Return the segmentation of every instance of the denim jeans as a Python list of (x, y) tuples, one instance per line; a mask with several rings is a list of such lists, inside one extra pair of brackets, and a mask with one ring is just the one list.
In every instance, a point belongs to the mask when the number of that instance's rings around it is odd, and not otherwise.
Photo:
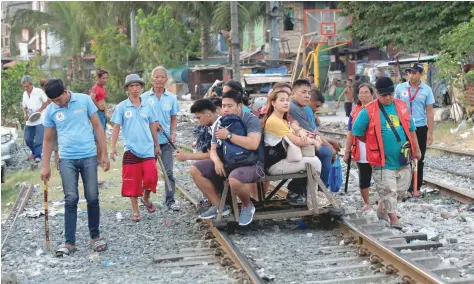
[(174, 160), (173, 155), (173, 149), (171, 145), (169, 144), (160, 144), (160, 148), (162, 152), (161, 156), (165, 169), (167, 175), (170, 182), (171, 192), (168, 191), (168, 188), (165, 189), (166, 194), (165, 203), (167, 205), (175, 202), (174, 198), (175, 192), (175, 182), (173, 174), (173, 164)]
[(41, 158), (42, 152), (42, 148), (44, 132), (44, 128), (43, 124), (38, 124), (40, 125), (32, 126), (25, 126), (24, 135), (25, 142), (26, 144), (32, 152), (35, 158)]
[(88, 227), (89, 225), (90, 238), (93, 239), (100, 236), (99, 231), (100, 213), (98, 183), (98, 174), (97, 172), (98, 164), (96, 155), (88, 158), (76, 159), (60, 159), (59, 166), (65, 197), (65, 216), (64, 220), (65, 224), (65, 243), (74, 245), (76, 240), (75, 238), (77, 221), (77, 207), (79, 198), (78, 185), (79, 173), (81, 176), (84, 187), (84, 194), (87, 201)]
[[(103, 129), (103, 130), (105, 134), (107, 119), (105, 113), (106, 112), (101, 111), (97, 111), (98, 117)], [(94, 139), (97, 140), (96, 138), (96, 134), (94, 129), (93, 131), (94, 135)]]

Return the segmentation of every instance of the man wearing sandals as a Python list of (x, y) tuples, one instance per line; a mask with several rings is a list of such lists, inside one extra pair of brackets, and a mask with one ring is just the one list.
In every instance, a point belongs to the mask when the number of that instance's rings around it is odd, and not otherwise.
[(166, 68), (159, 66), (152, 71), (152, 78), (153, 88), (142, 94), (141, 98), (145, 100), (152, 105), (157, 114), (160, 127), (158, 134), (158, 138), (162, 154), (161, 155), (167, 176), (170, 182), (171, 191), (166, 191), (165, 203), (169, 210), (176, 211), (181, 210), (175, 202), (174, 196), (175, 194), (175, 181), (173, 173), (173, 166), (174, 162), (173, 153), (173, 149), (165, 135), (161, 132), (164, 130), (174, 144), (176, 141), (177, 119), (177, 114), (180, 110), (178, 101), (176, 95), (168, 91), (165, 87), (165, 85), (168, 79)]
[(143, 196), (143, 201), (149, 213), (156, 212), (156, 206), (149, 200), (150, 192), (156, 193), (156, 188), (158, 180), (157, 169), (155, 161), (155, 157), (161, 154), (157, 136), (157, 116), (152, 106), (144, 100), (140, 98), (141, 92), (145, 84), (137, 74), (131, 74), (126, 77), (124, 88), (129, 95), (128, 99), (124, 100), (116, 107), (111, 120), (114, 124), (112, 135), (112, 144), (111, 157), (114, 161), (117, 154), (116, 146), (121, 127), (125, 150), (123, 157), (122, 176), (122, 196), (126, 197), (130, 197), (133, 210), (132, 220), (136, 222), (140, 221), (141, 219), (138, 203), (138, 197)]
[[(366, 158), (373, 168), (373, 176), (376, 183), (376, 189), (380, 199), (378, 211), (379, 218), (389, 221), (392, 228), (401, 229), (402, 226), (396, 213), (397, 209), (397, 199), (402, 198), (409, 186), (411, 179), (409, 163), (411, 158), (419, 159), (421, 155), (415, 131), (416, 127), (405, 102), (394, 98), (394, 86), (392, 80), (386, 76), (376, 80), (376, 88), (378, 92), (377, 99), (368, 104), (361, 110), (352, 127), (352, 133), (361, 141), (366, 143)], [(410, 149), (413, 156), (405, 155)]]
[[(43, 147), (43, 155), (45, 161), (50, 161), (52, 151), (53, 129), (56, 128), (59, 140), (59, 167), (65, 198), (65, 243), (60, 246), (56, 252), (56, 256), (68, 255), (76, 250), (76, 243), (77, 207), (79, 198), (78, 189), (78, 179), (80, 174), (82, 178), (87, 206), (88, 221), (90, 236), (90, 243), (95, 251), (104, 251), (108, 244), (101, 238), (99, 233), (100, 213), (98, 183), (98, 175), (97, 171), (98, 163), (96, 148), (92, 128), (96, 131), (101, 151), (100, 164), (106, 172), (111, 167), (107, 155), (107, 150), (105, 136), (97, 114), (97, 108), (90, 97), (85, 94), (74, 93), (65, 89), (62, 81), (58, 79), (51, 79), (45, 85), (45, 91), (48, 97), (53, 103), (47, 107), (44, 118), (45, 133)], [(46, 184), (51, 176), (50, 162), (45, 162), (41, 174), (41, 178)]]

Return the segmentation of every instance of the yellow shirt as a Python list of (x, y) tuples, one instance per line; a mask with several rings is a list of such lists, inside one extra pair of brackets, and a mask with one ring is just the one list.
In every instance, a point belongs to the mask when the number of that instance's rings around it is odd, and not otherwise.
[(272, 115), (266, 120), (264, 132), (266, 134), (270, 134), (279, 138), (281, 138), (290, 134), (292, 134), (287, 121)]

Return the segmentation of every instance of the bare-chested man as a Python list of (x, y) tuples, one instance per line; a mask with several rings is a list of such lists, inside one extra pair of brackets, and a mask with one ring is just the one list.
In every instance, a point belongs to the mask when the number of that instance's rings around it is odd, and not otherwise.
[(345, 100), (344, 105), (345, 113), (347, 118), (349, 117), (352, 111), (352, 108), (354, 100), (353, 92), (352, 79), (348, 78), (346, 83), (346, 87), (340, 96), (337, 103), (336, 109), (339, 109), (340, 102), (343, 96), (345, 96)]

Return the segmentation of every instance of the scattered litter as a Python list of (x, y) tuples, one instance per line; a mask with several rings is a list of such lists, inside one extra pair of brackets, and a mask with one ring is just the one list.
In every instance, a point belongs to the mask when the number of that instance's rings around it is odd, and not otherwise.
[(52, 206), (55, 207), (57, 207), (65, 204), (66, 203), (62, 200), (58, 201), (53, 202)]
[(116, 215), (116, 218), (119, 222), (123, 220), (123, 217), (121, 213), (119, 211)]
[(108, 260), (104, 260), (103, 262), (103, 266), (106, 267), (107, 267), (111, 264), (110, 263)]
[(37, 250), (35, 254), (37, 255), (35, 256), (39, 256), (43, 254), (43, 250), (41, 248)]
[(311, 233), (307, 233), (306, 236), (308, 237), (312, 237), (314, 235)]
[(28, 211), (30, 212), (26, 212), (26, 214), (25, 214), (27, 218), (37, 218), (44, 215), (44, 212), (42, 211)]
[(297, 220), (296, 224), (297, 224), (300, 229), (307, 229), (307, 225), (301, 220)]
[(344, 240), (341, 240), (339, 243), (340, 246), (343, 246), (345, 244)]
[(436, 238), (439, 234), (435, 229), (429, 228), (421, 228), (423, 229), (419, 230), (419, 233), (422, 233), (427, 235), (428, 240), (432, 240)]
[(41, 184), (37, 184), (35, 185), (34, 186), (33, 193), (35, 194), (39, 193), (40, 185)]
[(468, 125), (467, 124), (466, 120), (463, 120), (458, 126), (457, 128), (451, 128), (450, 131), (451, 134), (454, 134), (467, 128)]
[(9, 202), (5, 205), (8, 207), (12, 205), (12, 202)]
[[(100, 260), (100, 257), (98, 253), (94, 253), (90, 255), (89, 254), (88, 260), (91, 262), (96, 262)], [(104, 262), (104, 267), (105, 265), (105, 260)]]

